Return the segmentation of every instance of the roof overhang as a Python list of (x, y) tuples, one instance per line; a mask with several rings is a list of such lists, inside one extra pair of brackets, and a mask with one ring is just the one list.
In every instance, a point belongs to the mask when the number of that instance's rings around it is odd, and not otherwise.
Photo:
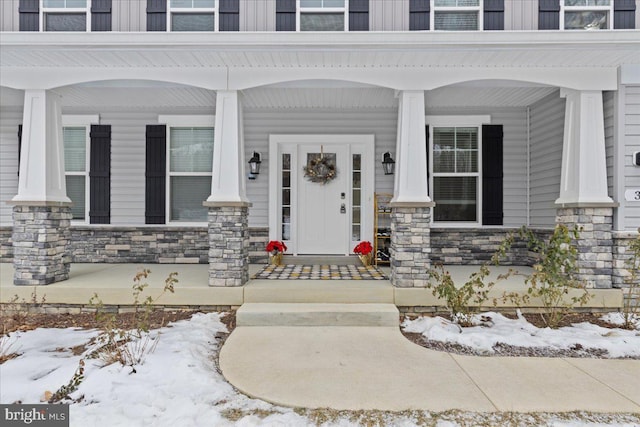
[(431, 89), (459, 82), (488, 79), (518, 80), (577, 89), (613, 90), (617, 87), (618, 67), (630, 64), (640, 64), (640, 32), (635, 30), (607, 31), (427, 32), (285, 33), (281, 32), (193, 33), (3, 33), (0, 39), (0, 85), (19, 89), (35, 88), (45, 89), (91, 81), (140, 78), (192, 85), (208, 89), (241, 89), (303, 79), (326, 79), (351, 81), (397, 89)]

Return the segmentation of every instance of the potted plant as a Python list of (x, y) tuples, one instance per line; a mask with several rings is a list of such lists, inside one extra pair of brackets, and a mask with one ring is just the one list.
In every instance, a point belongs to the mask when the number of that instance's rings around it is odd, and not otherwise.
[(372, 244), (368, 241), (361, 241), (353, 250), (353, 252), (358, 255), (360, 259), (364, 266), (370, 266), (372, 262), (372, 254), (373, 248)]
[(269, 241), (266, 247), (266, 251), (268, 252), (269, 256), (269, 263), (273, 265), (281, 265), (282, 261), (283, 253), (287, 250), (287, 246), (281, 241), (277, 241)]

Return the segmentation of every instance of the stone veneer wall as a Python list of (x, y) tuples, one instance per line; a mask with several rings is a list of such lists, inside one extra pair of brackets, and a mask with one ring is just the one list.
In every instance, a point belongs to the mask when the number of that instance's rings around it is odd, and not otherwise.
[[(612, 284), (614, 288), (628, 288), (630, 284), (628, 282), (629, 273), (627, 263), (631, 256), (629, 245), (633, 239), (637, 238), (638, 234), (633, 232), (613, 232), (613, 267)], [(636, 295), (634, 299), (640, 299), (640, 295)], [(625, 292), (625, 298), (627, 298), (627, 292)]]
[(249, 281), (249, 253), (248, 206), (210, 206), (208, 214), (209, 253), (209, 286), (241, 286)]
[(575, 225), (580, 229), (579, 238), (574, 242), (578, 248), (578, 257), (577, 262), (578, 268), (577, 279), (585, 283), (588, 288), (612, 288), (614, 242), (612, 234), (613, 224), (613, 207), (567, 207), (557, 209), (556, 224), (566, 224), (570, 229)]
[(68, 254), (70, 235), (69, 227), (72, 216), (69, 206), (13, 206), (13, 218), (14, 224), (12, 237), (14, 244), (14, 285), (44, 285), (68, 279), (71, 259)]
[(391, 216), (391, 270), (390, 279), (393, 286), (398, 287), (425, 287), (428, 282), (428, 271), (431, 266), (430, 222), (432, 207), (397, 207), (393, 206)]
[[(207, 264), (209, 245), (207, 227), (127, 226), (95, 226), (71, 225), (70, 249), (72, 262), (83, 263), (196, 263)], [(249, 257), (251, 263), (265, 263), (269, 260), (265, 250), (268, 239), (268, 227), (254, 227), (249, 229), (250, 236)], [(0, 227), (0, 262), (13, 262), (12, 226)]]
[[(431, 263), (440, 263), (452, 265), (478, 265), (489, 261), (500, 245), (510, 232), (517, 231), (517, 228), (438, 228), (432, 227), (430, 233), (432, 250), (431, 255)], [(535, 261), (535, 254), (528, 250), (525, 243), (516, 239), (511, 249), (500, 263), (504, 265), (524, 265), (531, 266)], [(547, 240), (553, 230), (536, 229), (535, 232), (539, 238)]]

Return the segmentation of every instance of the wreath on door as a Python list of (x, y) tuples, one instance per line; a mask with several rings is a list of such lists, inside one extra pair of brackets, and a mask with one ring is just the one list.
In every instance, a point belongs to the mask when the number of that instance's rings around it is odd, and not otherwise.
[(319, 157), (313, 157), (309, 159), (307, 165), (303, 167), (304, 175), (309, 181), (324, 184), (336, 178), (337, 172), (335, 164), (335, 160), (333, 160), (329, 157), (324, 155), (322, 145), (321, 147), (321, 152)]

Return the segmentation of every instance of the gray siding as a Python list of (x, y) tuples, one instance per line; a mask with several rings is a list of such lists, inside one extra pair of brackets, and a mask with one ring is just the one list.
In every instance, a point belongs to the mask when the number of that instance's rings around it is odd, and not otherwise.
[(615, 92), (607, 91), (603, 93), (604, 121), (605, 141), (607, 174), (608, 194), (610, 197), (614, 197), (613, 183), (614, 165), (614, 145), (615, 123)]
[(274, 0), (240, 0), (240, 31), (275, 31), (276, 1)]
[(558, 91), (533, 105), (530, 112), (530, 225), (536, 227), (552, 227), (555, 223), (556, 208), (554, 204), (559, 195), (563, 142), (565, 100), (559, 97)]
[(262, 166), (260, 175), (257, 180), (247, 181), (247, 196), (254, 205), (250, 209), (249, 226), (268, 226), (268, 177), (270, 161), (269, 157), (268, 140), (270, 134), (375, 134), (376, 179), (375, 192), (393, 192), (393, 176), (385, 176), (382, 172), (382, 167), (379, 160), (385, 151), (395, 152), (395, 144), (397, 129), (397, 109), (355, 110), (325, 110), (307, 109), (305, 110), (253, 110), (245, 111), (245, 152), (249, 153), (255, 150), (262, 153)]
[(3, 107), (0, 111), (0, 225), (12, 225), (12, 207), (5, 203), (10, 200), (17, 194), (18, 184), (18, 127), (22, 121), (22, 108), (18, 107)]
[(505, 30), (538, 30), (538, 0), (505, 0), (504, 4), (505, 8)]
[(369, 19), (371, 31), (409, 31), (409, 0), (370, 0), (369, 7)]
[(0, 31), (19, 31), (19, 0), (0, 0)]
[(636, 0), (636, 12), (635, 17), (636, 29), (640, 29), (640, 0)]
[(133, 32), (146, 31), (146, 0), (116, 0), (112, 2), (112, 31)]
[[(640, 167), (632, 165), (632, 157), (633, 153), (640, 150), (640, 85), (625, 87), (624, 136), (624, 189), (636, 188), (640, 188)], [(624, 229), (633, 231), (640, 227), (640, 202), (629, 202), (622, 200), (621, 203), (625, 203), (624, 208)]]
[(427, 109), (427, 115), (491, 115), (491, 124), (498, 124), (503, 125), (504, 140), (503, 163), (504, 167), (503, 198), (504, 226), (517, 227), (527, 224), (527, 114), (525, 108), (518, 108), (498, 109), (486, 107), (481, 109), (477, 108), (457, 108), (453, 111), (449, 109), (437, 109), (431, 108)]

